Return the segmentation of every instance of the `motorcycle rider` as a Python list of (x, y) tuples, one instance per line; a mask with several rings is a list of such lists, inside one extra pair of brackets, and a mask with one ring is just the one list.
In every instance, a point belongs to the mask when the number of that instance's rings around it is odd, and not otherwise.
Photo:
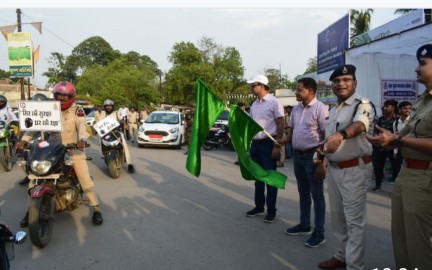
[[(55, 85), (53, 91), (54, 99), (61, 102), (61, 111), (63, 132), (59, 133), (50, 133), (50, 139), (57, 140), (55, 139), (61, 140), (62, 144), (76, 143), (80, 150), (76, 150), (72, 153), (71, 157), (75, 171), (81, 186), (88, 199), (90, 204), (93, 208), (92, 222), (96, 225), (101, 225), (103, 221), (101, 210), (94, 188), (94, 183), (90, 176), (85, 153), (82, 149), (85, 149), (87, 138), (90, 136), (86, 130), (85, 117), (85, 112), (74, 104), (76, 97), (76, 89), (72, 83), (65, 81), (61, 81)], [(17, 148), (22, 149), (36, 134), (36, 132), (32, 132), (25, 132), (21, 141), (17, 143)], [(27, 211), (25, 218), (20, 223), (21, 227), (27, 227), (29, 215)], [(32, 181), (29, 184), (29, 189), (33, 188), (34, 185)]]
[(11, 121), (18, 121), (18, 119), (12, 110), (7, 104), (8, 100), (7, 99), (4, 95), (0, 95), (0, 120), (2, 120), (6, 122), (8, 124), (10, 124)]
[[(103, 105), (106, 113), (106, 117), (111, 116), (109, 117), (114, 117), (119, 123), (122, 118), (118, 111), (115, 111), (115, 104), (113, 100), (109, 99), (108, 99), (106, 100), (105, 100)], [(124, 151), (126, 160), (126, 162), (128, 165), (128, 172), (130, 173), (134, 173), (135, 171), (134, 166), (131, 164), (130, 159), (130, 154), (127, 143), (126, 142), (125, 135), (121, 132), (120, 131)]]

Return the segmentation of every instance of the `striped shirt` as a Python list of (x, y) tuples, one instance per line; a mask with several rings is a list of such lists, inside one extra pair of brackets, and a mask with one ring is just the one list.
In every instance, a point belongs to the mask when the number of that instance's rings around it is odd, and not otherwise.
[(310, 103), (305, 106), (301, 103), (294, 107), (291, 113), (291, 127), (293, 130), (292, 145), (294, 150), (304, 151), (311, 148), (317, 147), (320, 142), (324, 140), (322, 133), (325, 129), (325, 118), (327, 118), (329, 114), (327, 107), (315, 97)]
[[(268, 93), (261, 99), (257, 99), (252, 105), (250, 110), (250, 114), (253, 119), (267, 132), (272, 135), (277, 135), (277, 127), (275, 119), (282, 117), (284, 117), (284, 111), (283, 106), (279, 100), (273, 96)], [(264, 132), (259, 132), (255, 135), (254, 139), (263, 139), (267, 137)]]

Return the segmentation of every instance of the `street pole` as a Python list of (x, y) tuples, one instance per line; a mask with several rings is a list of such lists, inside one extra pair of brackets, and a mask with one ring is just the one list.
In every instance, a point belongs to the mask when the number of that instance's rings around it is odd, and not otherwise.
[[(21, 24), (21, 10), (19, 9), (16, 10), (17, 16), (17, 20), (18, 32), (20, 32), (22, 31)], [(25, 100), (25, 95), (24, 82), (24, 78), (20, 78), (21, 94), (21, 100)]]

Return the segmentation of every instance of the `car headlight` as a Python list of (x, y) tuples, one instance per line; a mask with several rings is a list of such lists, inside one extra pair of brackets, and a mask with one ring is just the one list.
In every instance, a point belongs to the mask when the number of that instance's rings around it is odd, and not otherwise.
[(168, 131), (171, 133), (178, 133), (179, 132), (179, 128), (177, 127), (173, 128)]
[(39, 174), (44, 174), (48, 172), (52, 164), (50, 161), (38, 161), (36, 160), (31, 163), (31, 169), (34, 173)]
[(140, 127), (139, 130), (139, 132), (144, 132), (145, 131), (144, 127)]

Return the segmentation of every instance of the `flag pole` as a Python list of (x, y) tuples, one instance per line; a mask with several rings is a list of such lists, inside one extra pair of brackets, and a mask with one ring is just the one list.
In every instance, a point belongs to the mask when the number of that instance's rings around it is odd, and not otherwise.
[(265, 135), (266, 134), (277, 146), (282, 147), (266, 130), (262, 130), (262, 133), (263, 131)]

